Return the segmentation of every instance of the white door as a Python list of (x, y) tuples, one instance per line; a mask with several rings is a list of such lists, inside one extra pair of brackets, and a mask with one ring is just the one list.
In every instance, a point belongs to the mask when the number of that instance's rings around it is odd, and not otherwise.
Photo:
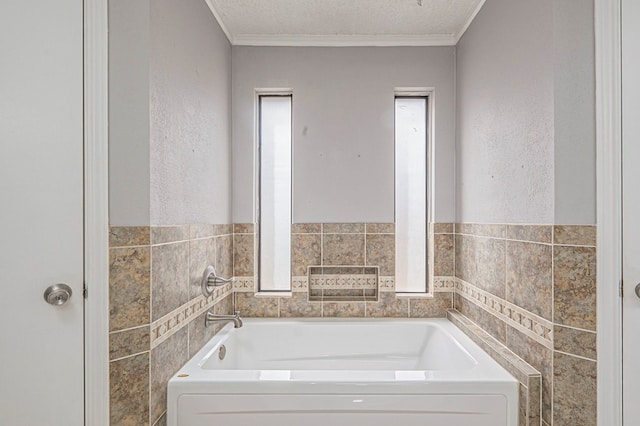
[[(83, 0), (0, 0), (0, 409), (0, 425), (75, 426), (84, 424), (83, 399), (83, 93)], [(74, 292), (66, 305), (53, 306), (45, 302), (43, 294), (47, 286), (65, 282)]]
[(640, 299), (635, 293), (635, 288), (640, 282), (640, 24), (640, 0), (623, 0), (622, 29), (622, 71), (623, 75), (622, 92), (623, 99), (622, 110), (623, 124), (622, 133), (623, 155), (623, 275), (624, 288), (623, 309), (623, 410), (624, 426), (640, 425), (640, 364), (639, 360), (640, 348)]

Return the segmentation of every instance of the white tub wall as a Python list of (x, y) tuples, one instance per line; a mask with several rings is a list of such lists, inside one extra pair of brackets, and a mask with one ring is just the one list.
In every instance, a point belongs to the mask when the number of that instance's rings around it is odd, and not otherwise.
[(308, 47), (260, 47), (233, 46), (233, 214), (235, 223), (252, 223), (254, 219), (254, 109), (256, 88), (288, 88), (293, 90), (293, 143), (294, 147), (293, 184), (293, 223), (324, 222), (394, 222), (394, 87), (435, 87), (435, 111), (437, 119), (435, 131), (435, 174), (436, 184), (434, 222), (452, 222), (454, 218), (454, 99), (455, 51), (453, 47), (344, 47), (336, 48)]

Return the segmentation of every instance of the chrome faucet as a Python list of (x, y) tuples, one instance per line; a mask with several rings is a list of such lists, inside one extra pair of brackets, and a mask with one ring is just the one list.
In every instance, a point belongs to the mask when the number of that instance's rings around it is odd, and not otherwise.
[(208, 311), (205, 317), (205, 327), (208, 327), (211, 323), (218, 322), (225, 322), (232, 321), (234, 324), (234, 328), (239, 328), (243, 326), (243, 322), (240, 316), (240, 312), (238, 311), (235, 312), (234, 315), (224, 315), (212, 313), (211, 311)]

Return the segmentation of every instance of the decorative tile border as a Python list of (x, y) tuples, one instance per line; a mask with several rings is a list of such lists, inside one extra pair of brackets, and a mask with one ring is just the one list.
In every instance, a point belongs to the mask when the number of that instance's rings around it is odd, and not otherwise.
[(214, 289), (213, 295), (207, 298), (201, 295), (164, 316), (151, 324), (151, 338), (150, 345), (151, 349), (155, 348), (200, 315), (222, 300), (234, 292), (232, 285), (225, 285)]
[(254, 277), (234, 277), (233, 282), (233, 292), (254, 292), (255, 290), (254, 281)]
[(395, 291), (395, 277), (393, 276), (380, 276), (379, 279), (379, 290), (382, 292), (391, 291)]
[(315, 275), (311, 277), (309, 283), (310, 287), (319, 287), (327, 289), (376, 289), (376, 274), (357, 275), (325, 274), (323, 275)]
[(292, 278), (292, 292), (307, 292), (308, 290), (308, 277), (306, 276), (295, 276), (293, 277)]
[(458, 278), (455, 278), (455, 289), (457, 294), (463, 297), (496, 317), (511, 326), (548, 348), (553, 350), (553, 326), (551, 322), (511, 303), (479, 288)]
[(433, 285), (433, 293), (440, 292), (455, 292), (456, 287), (455, 282), (455, 278), (448, 276), (437, 276), (433, 278), (432, 286)]

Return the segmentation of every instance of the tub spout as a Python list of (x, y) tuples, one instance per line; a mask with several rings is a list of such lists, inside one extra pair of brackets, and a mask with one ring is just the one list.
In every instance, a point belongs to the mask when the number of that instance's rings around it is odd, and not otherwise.
[(234, 323), (234, 328), (239, 328), (243, 326), (243, 322), (240, 316), (240, 312), (238, 311), (235, 312), (234, 315), (227, 315), (215, 314), (209, 311), (208, 311), (205, 317), (205, 327), (206, 327), (215, 322), (226, 322), (230, 321)]

